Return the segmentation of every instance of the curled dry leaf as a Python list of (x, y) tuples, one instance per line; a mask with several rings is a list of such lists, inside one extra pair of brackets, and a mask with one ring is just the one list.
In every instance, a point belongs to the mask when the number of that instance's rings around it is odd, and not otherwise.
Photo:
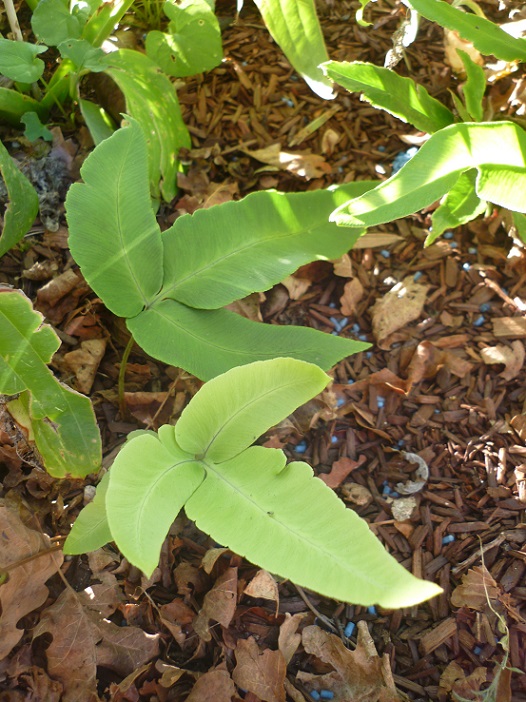
[(393, 681), (388, 656), (379, 657), (365, 622), (361, 621), (358, 624), (358, 639), (356, 649), (352, 651), (346, 648), (340, 638), (315, 626), (306, 627), (302, 633), (302, 642), (306, 652), (317, 657), (334, 668), (334, 672), (321, 676), (315, 676), (298, 673), (298, 680), (308, 680), (317, 690), (325, 688), (331, 690), (337, 699), (353, 701), (368, 702), (401, 702)]
[(277, 143), (264, 148), (255, 150), (243, 150), (243, 152), (255, 159), (272, 167), (277, 169), (289, 171), (295, 175), (309, 179), (320, 177), (332, 171), (332, 167), (320, 155), (312, 154), (308, 151), (292, 153), (281, 150), (281, 144)]
[(454, 607), (466, 607), (478, 611), (484, 611), (489, 601), (493, 602), (497, 600), (500, 592), (496, 582), (485, 566), (476, 566), (471, 569), (463, 576), (461, 584), (454, 589), (451, 595), (451, 602)]
[[(453, 699), (459, 699), (474, 700), (480, 698), (480, 694), (475, 694), (480, 692), (480, 686), (487, 680), (487, 670), (483, 667), (477, 667), (470, 675), (466, 675), (462, 668), (455, 661), (451, 661), (443, 672), (440, 678), (439, 689), (447, 694), (453, 693)], [(505, 702), (499, 698), (499, 702)]]
[(425, 485), (429, 477), (429, 469), (427, 463), (417, 454), (402, 451), (401, 453), (408, 462), (416, 464), (417, 468), (415, 472), (417, 480), (410, 480), (403, 482), (396, 483), (396, 489), (400, 494), (411, 495), (421, 490)]
[(286, 663), (281, 652), (268, 649), (261, 651), (253, 636), (246, 639), (240, 639), (235, 650), (236, 666), (232, 674), (235, 683), (240, 688), (251, 692), (264, 702), (285, 702), (286, 698), (284, 684), (286, 672)]
[(347, 457), (343, 457), (333, 463), (330, 473), (326, 474), (322, 474), (318, 477), (329, 487), (333, 489), (339, 487), (349, 474), (364, 463), (366, 459), (366, 455), (360, 455), (358, 461), (355, 461)]
[(70, 370), (75, 374), (77, 389), (84, 394), (88, 394), (92, 387), (97, 370), (106, 350), (106, 339), (96, 338), (82, 341), (79, 348), (65, 354), (64, 359)]
[(353, 275), (353, 270), (352, 261), (349, 254), (344, 254), (341, 258), (333, 262), (334, 270), (334, 274), (340, 277), (346, 277), (351, 278)]
[(279, 605), (279, 591), (277, 582), (271, 574), (264, 570), (259, 570), (256, 574), (244, 589), (244, 594), (256, 598), (261, 598), (276, 602), (276, 614), (277, 616)]
[(411, 496), (409, 497), (401, 498), (393, 500), (391, 507), (393, 518), (398, 522), (403, 522), (410, 519), (413, 512), (417, 505), (416, 499)]
[[(63, 557), (60, 552), (50, 551), (50, 542), (48, 537), (25, 526), (15, 510), (2, 500), (0, 504), (0, 532), (1, 536), (0, 571), (9, 568), (6, 574), (7, 578), (0, 586), (0, 661), (7, 657), (13, 648), (21, 640), (24, 630), (16, 627), (20, 619), (42, 605), (47, 599), (49, 592), (44, 583), (61, 567)], [(18, 566), (15, 564), (34, 556), (34, 558)]]
[(511, 347), (501, 344), (497, 344), (496, 346), (483, 348), (480, 352), (483, 361), (487, 364), (502, 364), (506, 367), (499, 375), (504, 379), (508, 381), (517, 377), (521, 371), (525, 360), (525, 351), (523, 343), (519, 340), (516, 340), (511, 343)]
[(412, 276), (407, 276), (387, 292), (384, 297), (377, 300), (371, 310), (373, 333), (381, 348), (389, 348), (390, 344), (384, 345), (383, 342), (394, 332), (420, 317), (425, 303), (429, 286), (415, 282)]
[(280, 283), (285, 286), (288, 291), (291, 300), (297, 300), (312, 286), (312, 281), (308, 279), (297, 277), (295, 275), (291, 275), (284, 278)]
[(212, 618), (223, 626), (228, 627), (231, 622), (235, 612), (237, 600), (237, 568), (229, 568), (217, 580), (212, 589), (208, 591), (204, 598), (203, 606), (193, 623), (194, 631), (205, 641), (210, 641), (211, 637), (209, 623)]
[(364, 289), (358, 278), (354, 278), (345, 284), (342, 297), (340, 298), (341, 312), (344, 315), (351, 315), (356, 313), (357, 307), (364, 294)]
[(465, 67), (456, 49), (464, 50), (469, 56), (473, 62), (481, 66), (484, 66), (484, 59), (479, 51), (474, 47), (472, 43), (462, 38), (456, 31), (444, 29), (444, 37), (446, 62), (450, 65), (454, 73), (460, 76), (465, 76)]
[(370, 491), (364, 486), (358, 483), (350, 482), (343, 485), (341, 489), (342, 495), (345, 501), (361, 506), (367, 506), (373, 501), (373, 497)]
[(309, 614), (302, 612), (292, 615), (287, 611), (284, 620), (280, 627), (278, 642), (278, 647), (287, 665), (289, 664), (293, 656), (296, 652), (301, 642), (301, 634), (297, 633), (298, 628)]

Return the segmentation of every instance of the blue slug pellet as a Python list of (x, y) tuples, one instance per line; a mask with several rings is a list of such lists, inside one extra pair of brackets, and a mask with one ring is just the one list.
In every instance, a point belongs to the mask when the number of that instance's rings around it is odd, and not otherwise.
[(310, 693), (312, 699), (317, 701), (321, 699), (320, 693), (318, 691), (314, 690)]
[(295, 450), (296, 453), (305, 453), (305, 452), (307, 448), (307, 442), (305, 441), (301, 441), (296, 445)]
[(349, 621), (346, 625), (344, 630), (344, 634), (348, 639), (352, 636), (354, 631), (356, 627), (355, 623), (351, 621)]
[(385, 398), (381, 396), (377, 396), (377, 406), (379, 410), (385, 406)]
[(334, 444), (338, 443), (339, 440), (338, 437), (333, 435), (332, 437), (331, 435), (331, 443)]
[(453, 233), (453, 232), (449, 230), (445, 232), (444, 231), (443, 237), (448, 240), (453, 239), (454, 234)]
[(481, 654), (482, 650), (482, 648), (478, 645), (474, 647), (473, 652), (476, 656), (479, 656)]
[(374, 606), (370, 606), (367, 608), (368, 614), (375, 616), (377, 615), (376, 607)]
[(485, 317), (482, 315), (478, 316), (473, 322), (473, 326), (478, 327), (483, 325), (485, 321)]
[(420, 271), (418, 271), (414, 274), (413, 278), (413, 281), (416, 282), (418, 282), (423, 275), (424, 274)]
[(320, 699), (327, 700), (333, 700), (334, 698), (334, 692), (327, 690), (321, 690), (320, 693)]
[(489, 312), (491, 309), (491, 305), (488, 303), (483, 303), (479, 306), (480, 312), (485, 313)]
[(337, 401), (337, 407), (340, 407), (344, 405), (346, 401), (342, 398), (338, 398)]
[(353, 333), (358, 334), (361, 330), (361, 328), (359, 324), (358, 323), (354, 323), (352, 326), (352, 331)]
[(387, 259), (390, 258), (390, 251), (386, 249), (382, 250), (380, 252), (381, 256)]
[(469, 271), (471, 269), (471, 265), (467, 262), (463, 264), (462, 267), (464, 271)]
[(455, 536), (452, 534), (448, 535), (447, 535), (442, 538), (442, 544), (445, 545), (449, 544), (455, 541)]

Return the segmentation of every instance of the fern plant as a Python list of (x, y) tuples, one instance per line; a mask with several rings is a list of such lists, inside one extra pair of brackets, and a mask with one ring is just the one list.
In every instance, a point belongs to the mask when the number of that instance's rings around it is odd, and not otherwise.
[(266, 290), (310, 260), (337, 258), (350, 249), (364, 229), (343, 230), (327, 222), (330, 211), (353, 195), (371, 188), (371, 182), (349, 184), (339, 189), (289, 195), (275, 192), (255, 193), (238, 202), (231, 202), (178, 218), (170, 229), (161, 234), (150, 202), (146, 141), (140, 125), (135, 120), (98, 146), (85, 162), (81, 172), (84, 182), (71, 186), (66, 201), (70, 250), (87, 281), (112, 312), (127, 319), (127, 326), (137, 343), (150, 355), (172, 365), (182, 367), (205, 381), (235, 366), (279, 356), (290, 356), (313, 362), (326, 370), (344, 357), (368, 348), (368, 344), (302, 327), (266, 325), (246, 319), (222, 307), (253, 292)]
[(440, 593), (439, 586), (414, 577), (389, 555), (362, 519), (344, 505), (330, 488), (317, 478), (308, 464), (301, 462), (286, 463), (286, 455), (280, 450), (251, 445), (261, 434), (325, 388), (330, 379), (318, 366), (293, 359), (278, 358), (235, 368), (206, 383), (190, 401), (175, 426), (163, 425), (158, 432), (142, 431), (132, 433), (99, 486), (94, 501), (81, 511), (65, 544), (65, 553), (76, 554), (98, 548), (112, 539), (130, 562), (150, 576), (159, 560), (162, 543), (174, 518), (182, 508), (198, 527), (224, 545), (267, 570), (330, 597), (364, 605), (378, 603), (387, 608), (410, 606)]

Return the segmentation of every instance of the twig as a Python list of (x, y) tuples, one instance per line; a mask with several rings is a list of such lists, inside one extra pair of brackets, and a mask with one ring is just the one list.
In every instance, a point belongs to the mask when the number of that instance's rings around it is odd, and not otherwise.
[(17, 41), (24, 41), (23, 37), (18, 20), (13, 2), (13, 0), (4, 0), (4, 3), (9, 24), (13, 35)]
[(324, 623), (333, 633), (338, 634), (338, 630), (327, 617), (318, 611), (310, 601), (305, 593), (301, 587), (295, 584), (295, 586), (300, 596), (310, 610), (314, 613), (316, 617)]

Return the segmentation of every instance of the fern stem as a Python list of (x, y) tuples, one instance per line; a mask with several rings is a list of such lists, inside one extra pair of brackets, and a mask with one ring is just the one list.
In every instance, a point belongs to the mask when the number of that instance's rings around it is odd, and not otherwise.
[(127, 364), (134, 342), (133, 336), (131, 335), (122, 357), (119, 370), (118, 385), (119, 408), (121, 417), (121, 420), (125, 418), (127, 411), (124, 395), (125, 387), (125, 377)]

